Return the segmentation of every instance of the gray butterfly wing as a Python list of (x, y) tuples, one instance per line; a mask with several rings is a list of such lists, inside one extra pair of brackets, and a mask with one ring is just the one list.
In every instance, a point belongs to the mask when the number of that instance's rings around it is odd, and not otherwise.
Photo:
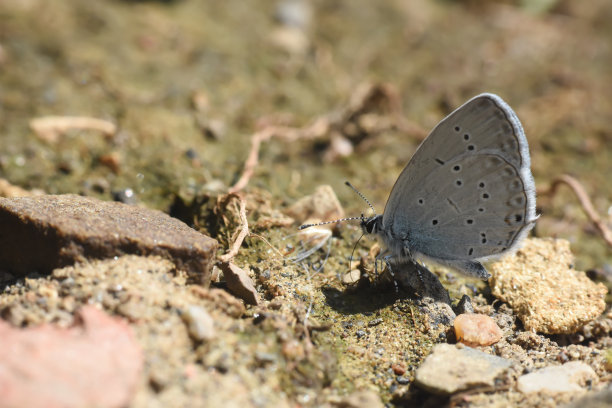
[(467, 271), (474, 266), (472, 260), (485, 260), (498, 257), (515, 248), (532, 227), (535, 219), (535, 189), (530, 167), (530, 159), (527, 141), (517, 116), (501, 98), (492, 94), (481, 94), (468, 101), (440, 122), (419, 147), (393, 187), (383, 215), (382, 228), (404, 242), (409, 251)]

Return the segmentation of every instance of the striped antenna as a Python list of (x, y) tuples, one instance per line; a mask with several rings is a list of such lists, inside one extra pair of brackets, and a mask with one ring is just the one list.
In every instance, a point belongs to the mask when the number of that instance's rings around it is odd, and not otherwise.
[[(339, 219), (331, 221), (324, 222), (311, 224), (305, 224), (300, 226), (298, 230), (302, 230), (310, 227), (324, 225), (341, 222), (353, 220), (364, 220), (365, 218), (363, 214), (359, 217), (351, 217)], [(355, 192), (367, 203), (374, 213), (376, 213), (375, 209), (366, 197), (361, 193), (349, 182), (345, 180), (345, 184), (351, 188)]]
[(346, 181), (345, 180), (345, 184), (348, 186), (357, 194), (363, 199), (372, 210), (375, 214), (376, 212), (373, 206), (366, 197), (353, 186), (350, 182)]
[(363, 220), (365, 216), (361, 215), (360, 217), (351, 217), (339, 219), (331, 221), (324, 222), (311, 224), (305, 224), (300, 226), (298, 230), (303, 230), (303, 229), (315, 226), (325, 225), (334, 223), (347, 221), (352, 220)]

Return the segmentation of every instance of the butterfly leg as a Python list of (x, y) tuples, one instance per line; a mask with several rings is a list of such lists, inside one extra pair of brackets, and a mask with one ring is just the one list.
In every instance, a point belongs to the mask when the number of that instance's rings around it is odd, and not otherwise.
[(391, 264), (392, 255), (388, 253), (383, 259), (388, 268), (394, 284), (396, 294), (397, 293), (399, 293), (399, 287), (392, 267)]

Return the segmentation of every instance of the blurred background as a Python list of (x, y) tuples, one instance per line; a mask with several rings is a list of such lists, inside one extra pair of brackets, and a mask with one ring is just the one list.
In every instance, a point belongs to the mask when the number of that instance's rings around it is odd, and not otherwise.
[[(349, 216), (363, 213), (365, 204), (342, 185), (348, 178), (382, 211), (390, 189), (420, 141), (437, 122), (467, 99), (481, 92), (496, 92), (512, 106), (522, 121), (531, 147), (533, 171), (538, 188), (544, 192), (559, 175), (570, 174), (581, 183), (605, 223), (612, 224), (612, 16), (612, 2), (607, 0), (459, 1), (282, 0), (257, 2), (178, 0), (156, 1), (0, 0), (0, 177), (17, 186), (53, 193), (77, 193), (134, 202), (167, 211), (175, 196), (225, 190), (240, 178), (253, 132), (274, 124), (300, 129), (324, 117), (336, 125), (315, 137), (290, 143), (274, 138), (263, 145), (249, 188), (268, 191), (278, 209), (313, 191), (320, 184), (332, 184)], [(570, 239), (579, 268), (612, 274), (612, 255), (569, 188), (561, 186), (555, 196), (542, 196), (537, 204), (542, 215), (535, 234)], [(107, 120), (116, 130), (96, 125), (52, 131), (41, 130), (33, 120), (50, 116), (78, 116)], [(362, 95), (376, 89), (386, 103), (371, 109), (363, 104)]]

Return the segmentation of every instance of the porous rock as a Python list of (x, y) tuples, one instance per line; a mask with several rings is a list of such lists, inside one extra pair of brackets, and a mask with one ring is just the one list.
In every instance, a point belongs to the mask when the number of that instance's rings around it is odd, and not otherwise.
[(205, 286), (209, 283), (211, 266), (214, 260), (217, 244), (216, 240), (199, 233), (182, 222), (160, 211), (114, 202), (106, 202), (93, 198), (67, 194), (11, 198), (0, 198), (0, 268), (22, 276), (32, 271), (49, 272), (55, 268), (71, 265), (81, 260), (109, 258), (126, 254), (149, 255), (158, 255), (170, 260), (179, 268), (198, 276)]
[(517, 314), (526, 329), (546, 334), (568, 334), (576, 332), (587, 323), (599, 316), (605, 310), (605, 297), (607, 290), (603, 284), (592, 282), (583, 272), (572, 269), (573, 260), (568, 241), (557, 239), (537, 239), (526, 239), (522, 247), (514, 254), (505, 257), (490, 268), (492, 276), (489, 282), (493, 295), (509, 304)]
[(416, 385), (433, 393), (446, 395), (478, 386), (492, 386), (495, 379), (511, 366), (510, 361), (468, 347), (445, 344), (438, 344), (433, 349), (431, 353), (417, 370), (415, 375)]

